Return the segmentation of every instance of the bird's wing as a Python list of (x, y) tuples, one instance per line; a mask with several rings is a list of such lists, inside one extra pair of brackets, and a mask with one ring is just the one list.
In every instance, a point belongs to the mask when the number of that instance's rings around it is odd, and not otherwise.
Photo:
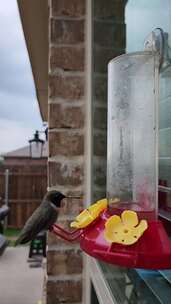
[(39, 208), (37, 208), (30, 218), (29, 218), (21, 232), (21, 233), (17, 241), (16, 240), (16, 245), (20, 243), (22, 244), (26, 243), (31, 240), (35, 238), (35, 237), (40, 231), (48, 229), (56, 220), (57, 216), (57, 214), (52, 207), (48, 206), (44, 206), (43, 209), (41, 205)]

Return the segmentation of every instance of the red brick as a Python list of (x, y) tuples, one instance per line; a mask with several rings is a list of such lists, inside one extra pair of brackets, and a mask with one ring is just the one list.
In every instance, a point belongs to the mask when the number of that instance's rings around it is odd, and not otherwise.
[(83, 43), (85, 39), (84, 28), (84, 21), (82, 20), (56, 20), (52, 18), (51, 21), (51, 41), (52, 43), (63, 44), (78, 44)]
[(48, 251), (47, 254), (47, 261), (48, 259), (47, 268), (47, 274), (50, 275), (70, 274), (77, 274), (81, 273), (82, 269), (82, 253), (80, 249), (74, 250), (76, 249), (65, 249), (67, 250), (62, 250)]
[[(75, 218), (83, 209), (83, 199), (73, 198), (67, 198), (66, 200), (70, 202), (67, 206), (66, 209), (62, 208), (60, 210), (58, 218), (56, 223), (64, 229), (68, 231), (73, 231), (73, 228), (70, 227), (71, 222), (75, 219)], [(66, 249), (70, 249), (71, 245), (68, 241), (66, 241), (60, 237), (51, 232), (49, 232), (48, 235), (48, 246), (56, 246), (54, 245), (62, 246), (64, 245)], [(73, 243), (72, 241), (72, 246), (76, 251), (76, 246), (78, 246), (78, 242), (76, 239)], [(73, 204), (74, 202), (75, 206)], [(67, 216), (68, 214), (68, 218)]]
[(76, 76), (50, 76), (49, 79), (49, 96), (52, 98), (59, 97), (71, 100), (75, 99), (79, 99), (83, 97), (84, 95), (84, 77)]
[(53, 233), (51, 232), (49, 232), (48, 235), (48, 246), (60, 245), (61, 247), (61, 245), (70, 246), (70, 243), (59, 237)]
[(65, 192), (65, 196), (66, 195), (67, 197), (80, 198), (84, 196), (84, 185), (82, 185), (78, 187), (72, 187), (66, 188), (65, 186), (65, 191), (63, 190), (64, 188), (63, 186), (60, 187), (59, 185), (55, 187), (53, 187), (53, 189), (56, 188), (56, 190), (58, 190), (62, 192)]
[(61, 209), (61, 214), (64, 215), (68, 215), (66, 214), (75, 216), (77, 215), (83, 210), (84, 206), (83, 207), (84, 203), (84, 199), (80, 197), (81, 198), (74, 198), (71, 197), (63, 199), (63, 203)]
[(66, 281), (62, 280), (58, 280), (57, 282), (49, 281), (47, 283), (47, 304), (67, 303), (70, 303), (81, 302), (82, 298), (82, 283), (81, 281), (77, 281), (67, 280)]
[(83, 155), (84, 151), (84, 136), (76, 133), (73, 134), (72, 131), (62, 131), (60, 132), (49, 132), (49, 156), (62, 155), (72, 157), (70, 156), (74, 156)]
[[(65, 245), (65, 247), (71, 247), (71, 243), (70, 243), (67, 241), (66, 241), (60, 237), (51, 232), (49, 232), (48, 235), (48, 244), (49, 246), (60, 245)], [(73, 230), (70, 226), (71, 222), (73, 221), (75, 217), (68, 219), (64, 219), (66, 220), (61, 219), (60, 215), (57, 220), (57, 224), (63, 228), (64, 229), (68, 231), (72, 231)], [(74, 241), (73, 243), (72, 241), (72, 245), (73, 247), (78, 244), (78, 241)]]
[(62, 104), (52, 104), (52, 102), (49, 106), (49, 114), (50, 112), (49, 119), (49, 128), (73, 128), (71, 129), (78, 128), (82, 128), (84, 124), (84, 116), (82, 107), (78, 106), (66, 106)]
[(66, 47), (53, 47), (51, 48), (50, 61), (50, 66), (52, 71), (54, 71), (57, 67), (62, 69), (66, 71), (83, 71), (84, 69), (84, 48), (82, 47), (64, 46)]
[(61, 185), (66, 185), (79, 186), (83, 181), (83, 166), (79, 164), (74, 164), (74, 165), (68, 162), (64, 163), (56, 162), (49, 162), (49, 184), (50, 186)]
[(52, 0), (52, 15), (58, 17), (58, 16), (75, 17), (80, 17), (84, 15), (85, 15), (85, 0), (74, 0), (70, 1), (66, 0)]

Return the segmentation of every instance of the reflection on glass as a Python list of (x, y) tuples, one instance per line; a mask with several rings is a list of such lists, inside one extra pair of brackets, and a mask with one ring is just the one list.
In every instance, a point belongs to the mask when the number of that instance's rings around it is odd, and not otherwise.
[(159, 192), (159, 207), (167, 211), (171, 212), (171, 191), (167, 188), (171, 188), (171, 85), (170, 87), (171, 79), (171, 65), (166, 68), (166, 69), (162, 70), (160, 77), (160, 91), (159, 124), (159, 130), (160, 128), (159, 135), (159, 185), (163, 187)]
[(101, 262), (100, 261), (100, 266), (103, 271), (104, 279), (107, 283), (113, 295), (114, 301), (118, 304), (160, 304), (158, 303), (166, 304), (170, 304), (171, 294), (171, 287), (170, 285), (171, 271), (161, 271), (163, 272), (156, 271), (152, 271), (136, 269), (129, 269), (111, 265)]
[[(151, 31), (155, 28), (160, 27), (166, 32), (171, 33), (171, 4), (170, 0), (137, 0), (128, 0), (126, 7), (125, 15), (126, 23), (126, 32), (127, 30), (126, 37), (127, 37), (126, 42), (126, 52), (141, 51), (145, 39)], [(170, 36), (169, 38), (169, 45), (170, 43)]]
[(105, 197), (106, 197), (106, 163), (107, 131), (107, 66), (109, 61), (113, 58), (125, 52), (125, 30), (124, 15), (125, 1), (118, 1), (94, 0), (92, 7), (93, 39), (92, 44), (93, 59), (92, 72), (92, 132), (92, 197), (92, 201)]
[[(93, 0), (93, 19), (94, 33), (92, 50), (93, 54), (92, 94), (93, 122), (92, 128), (93, 132), (92, 140), (93, 144), (92, 155), (92, 199), (101, 198), (106, 195), (106, 139), (107, 123), (106, 119), (107, 107), (107, 63), (114, 57), (125, 52), (125, 42), (126, 44), (126, 52), (142, 51), (145, 39), (152, 30), (157, 27), (161, 27), (164, 31), (168, 33), (168, 41), (171, 46), (171, 0), (128, 0), (126, 6), (125, 15), (123, 6), (123, 20), (117, 20), (118, 28), (115, 23), (117, 17), (115, 3), (122, 3), (119, 1)], [(103, 271), (106, 282), (109, 287), (115, 303), (120, 304), (169, 304), (171, 301), (171, 272), (146, 271), (134, 269), (126, 269), (103, 263), (100, 263)], [(159, 118), (160, 134), (159, 182), (164, 189), (171, 186), (171, 133), (171, 69), (168, 65), (160, 77), (160, 114)], [(159, 190), (159, 201), (162, 206), (171, 211), (171, 192)], [(118, 45), (119, 37), (124, 37), (120, 45)], [(125, 34), (124, 21), (126, 24), (126, 42), (125, 39)]]
[(171, 212), (171, 188), (171, 164), (171, 84), (171, 20), (171, 4), (170, 0), (160, 1), (162, 0), (138, 0), (140, 1), (133, 0), (129, 0), (126, 6), (126, 25), (127, 32), (126, 51), (129, 52), (141, 50), (145, 39), (152, 30), (157, 27), (161, 27), (166, 33), (167, 42), (165, 46), (165, 56), (160, 75), (160, 93), (159, 116), (159, 187), (159, 207), (167, 211)]

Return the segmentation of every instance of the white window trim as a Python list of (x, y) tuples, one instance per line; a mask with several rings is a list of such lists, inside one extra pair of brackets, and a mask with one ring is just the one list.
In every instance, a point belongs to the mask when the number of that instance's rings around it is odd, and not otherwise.
[(110, 290), (108, 284), (105, 279), (104, 275), (101, 268), (100, 267), (97, 260), (93, 258), (87, 256), (86, 258), (87, 260), (87, 265), (88, 267), (90, 280), (91, 280), (95, 289), (98, 300), (100, 304), (117, 304), (117, 302)]

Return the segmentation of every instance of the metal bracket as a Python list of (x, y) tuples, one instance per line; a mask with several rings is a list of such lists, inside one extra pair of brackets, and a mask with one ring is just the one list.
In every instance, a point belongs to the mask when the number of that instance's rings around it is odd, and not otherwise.
[(160, 68), (163, 62), (164, 54), (165, 37), (165, 34), (163, 30), (161, 28), (157, 28), (153, 30), (147, 37), (144, 44), (144, 50), (147, 51), (157, 52), (159, 54)]

